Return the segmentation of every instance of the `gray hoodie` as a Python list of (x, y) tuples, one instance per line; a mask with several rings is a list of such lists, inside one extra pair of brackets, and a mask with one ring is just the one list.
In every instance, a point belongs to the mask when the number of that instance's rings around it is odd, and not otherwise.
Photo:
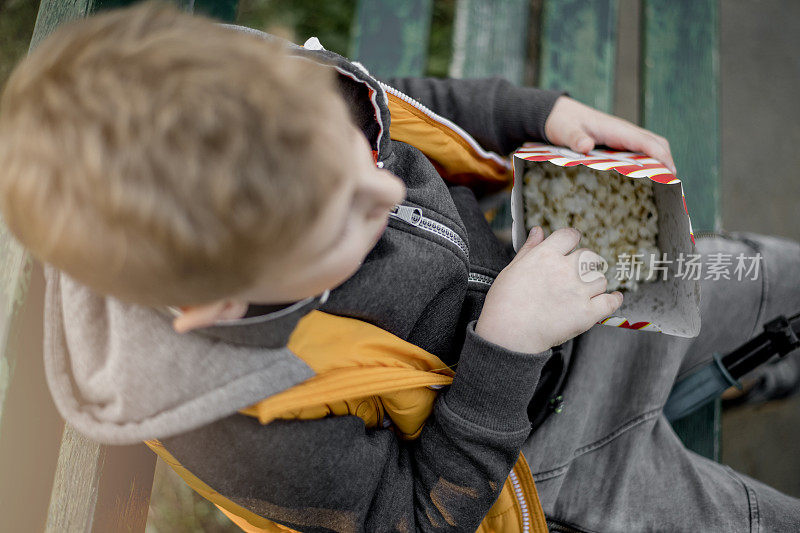
[[(447, 185), (419, 149), (389, 138), (389, 115), (384, 86), (361, 67), (329, 51), (295, 48), (293, 53), (332, 67), (339, 71), (343, 97), (377, 154), (378, 163), (405, 180), (408, 197), (390, 219), (389, 227), (354, 276), (330, 292), (263, 315), (253, 306), (246, 318), (178, 336), (172, 329), (170, 313), (99, 296), (51, 267), (46, 268), (45, 373), (57, 407), (67, 421), (90, 438), (114, 445), (156, 438), (191, 472), (230, 500), (269, 519), (302, 531), (474, 530), (496, 498), (531, 428), (528, 410), (538, 379), (552, 352), (528, 354), (510, 351), (481, 339), (473, 330), (489, 285), (511, 257), (486, 224), (472, 190)], [(265, 426), (237, 411), (306, 379), (314, 372), (286, 348), (287, 339), (302, 316), (314, 309), (370, 322), (431, 352), (449, 364), (458, 364), (454, 384), (441, 393), (419, 439), (401, 442), (390, 429), (367, 430), (360, 418), (349, 416), (303, 421), (277, 421)], [(410, 95), (482, 147), (505, 155), (525, 141), (544, 139), (544, 122), (559, 93), (516, 87), (499, 78), (477, 80), (399, 79), (387, 83)], [(427, 223), (414, 225), (406, 215), (414, 209)]]

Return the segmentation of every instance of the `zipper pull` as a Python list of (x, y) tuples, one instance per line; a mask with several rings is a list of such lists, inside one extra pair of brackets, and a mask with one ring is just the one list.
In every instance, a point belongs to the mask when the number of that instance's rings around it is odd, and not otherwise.
[(419, 226), (423, 217), (421, 209), (414, 207), (395, 205), (392, 209), (390, 214), (412, 225)]

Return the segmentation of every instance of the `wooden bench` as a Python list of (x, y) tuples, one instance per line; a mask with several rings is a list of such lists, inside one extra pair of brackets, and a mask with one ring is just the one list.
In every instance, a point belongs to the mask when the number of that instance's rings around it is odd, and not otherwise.
[[(713, 0), (510, 0), (501, 1), (459, 0), (456, 7), (451, 77), (504, 76), (515, 82), (569, 90), (572, 96), (602, 110), (619, 113), (670, 139), (680, 176), (684, 181), (695, 230), (715, 230), (719, 227), (718, 186), (719, 151), (717, 69), (717, 3)], [(144, 531), (156, 457), (143, 446), (107, 447), (89, 441), (64, 424), (56, 412), (45, 385), (41, 360), (43, 279), (40, 267), (32, 262), (0, 226), (0, 531)], [(359, 0), (351, 55), (378, 76), (418, 76), (424, 72), (434, 0)], [(42, 40), (58, 24), (102, 9), (132, 3), (124, 0), (42, 0), (31, 47)], [(688, 447), (716, 460), (719, 456), (719, 408), (718, 403), (673, 425)], [(230, 21), (235, 19), (237, 0), (179, 0), (180, 5)], [(502, 209), (496, 220), (500, 228), (509, 221)]]

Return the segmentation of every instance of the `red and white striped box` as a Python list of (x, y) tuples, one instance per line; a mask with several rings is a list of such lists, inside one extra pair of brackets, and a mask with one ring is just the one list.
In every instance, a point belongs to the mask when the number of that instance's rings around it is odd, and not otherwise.
[[(527, 143), (513, 154), (514, 183), (511, 198), (513, 246), (517, 251), (526, 240), (528, 232), (525, 226), (525, 206), (522, 175), (529, 164), (556, 165), (564, 167), (583, 165), (599, 171), (614, 172), (631, 179), (650, 179), (653, 183), (654, 197), (658, 214), (658, 226), (657, 247), (671, 260), (696, 253), (692, 229), (681, 181), (658, 161), (642, 154), (609, 150), (593, 150), (585, 155), (560, 147), (539, 143)], [(622, 306), (612, 315), (602, 320), (599, 324), (643, 331), (654, 331), (681, 337), (696, 337), (700, 330), (700, 281), (675, 275), (675, 271), (671, 269), (667, 278), (641, 283), (636, 291), (627, 291)]]

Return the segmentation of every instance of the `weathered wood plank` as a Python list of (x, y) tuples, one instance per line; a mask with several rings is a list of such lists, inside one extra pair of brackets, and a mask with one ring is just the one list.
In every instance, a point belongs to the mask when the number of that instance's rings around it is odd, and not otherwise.
[(90, 12), (92, 0), (42, 0), (40, 6), (31, 42), (30, 48), (32, 49), (52, 32), (55, 27), (65, 22), (84, 17)]
[(396, 2), (392, 0), (360, 0), (353, 28), (351, 51), (351, 57), (360, 62), (374, 75), (380, 78), (395, 76), (419, 76), (423, 74), (427, 56), (433, 0), (410, 0), (406, 2)]
[(52, 491), (49, 512), (45, 531), (54, 533), (60, 531), (90, 531), (97, 499), (97, 493), (103, 456), (102, 446), (83, 437), (67, 425), (64, 430), (55, 478)]
[[(38, 399), (29, 396), (36, 391), (42, 393), (44, 376), (39, 366), (41, 362), (41, 301), (43, 293), (40, 285), (31, 294), (31, 300), (26, 300), (33, 264), (25, 251), (16, 242), (0, 221), (0, 450), (4, 454), (0, 464), (0, 530), (38, 530), (44, 525), (49, 491), (57, 452), (60, 420), (45, 408), (38, 413), (30, 410)], [(36, 21), (29, 49), (33, 49), (41, 41), (61, 22), (86, 16), (89, 0), (43, 0)], [(44, 424), (56, 424), (54, 433), (47, 427), (35, 428), (30, 426), (40, 421)]]
[[(600, 109), (610, 111), (613, 105), (616, 46), (617, 0), (545, 0), (541, 6), (539, 25), (526, 21), (526, 25), (539, 26), (539, 38), (538, 79), (540, 87), (567, 90), (575, 98)], [(512, 220), (507, 200), (499, 207), (491, 224), (500, 237), (507, 237)], [(473, 33), (473, 29), (469, 28), (465, 35)], [(518, 53), (520, 58), (525, 58), (524, 52)]]
[[(694, 232), (720, 229), (719, 190), (718, 29), (717, 0), (646, 0), (644, 4), (643, 31), (643, 102), (642, 113), (644, 126), (668, 138), (685, 192)], [(715, 460), (719, 460), (720, 408), (718, 401), (673, 424), (675, 431), (689, 449)]]
[(568, 90), (572, 97), (600, 110), (611, 112), (613, 106), (617, 27), (617, 0), (546, 0), (543, 5), (539, 84), (542, 88)]
[(9, 335), (14, 328), (15, 319), (25, 298), (27, 281), (31, 265), (26, 253), (13, 238), (0, 220), (0, 434), (2, 434), (5, 399), (15, 370), (17, 354), (6, 349)]
[(95, 518), (92, 531), (98, 533), (123, 531), (128, 532), (144, 532), (146, 525), (157, 457), (144, 443), (130, 446), (104, 446), (105, 456), (99, 482), (97, 503), (95, 510)]
[(688, 208), (695, 232), (719, 229), (719, 163), (718, 58), (718, 9), (716, 0), (646, 0), (644, 4), (643, 121), (645, 127), (667, 137), (670, 141), (679, 176), (683, 180)]
[(617, 15), (617, 36), (615, 76), (615, 85), (613, 113), (617, 116), (638, 124), (640, 120), (641, 105), (640, 101), (641, 89), (641, 24), (641, 5), (640, 0), (618, 0)]
[[(13, 325), (15, 316), (25, 298), (28, 277), (32, 266), (26, 253), (11, 236), (0, 220), (0, 431), (2, 431), (3, 421), (4, 401), (13, 376), (16, 363), (16, 354), (7, 352), (6, 345), (9, 332)], [(42, 0), (36, 21), (29, 50), (34, 48), (41, 41), (60, 23), (85, 16), (88, 9), (90, 0)]]
[(67, 425), (65, 429), (52, 492), (49, 512), (45, 532), (58, 533), (66, 531), (107, 532), (137, 532), (144, 531), (155, 466), (155, 455), (143, 444), (132, 446), (103, 446), (86, 438)]
[[(20, 443), (25, 443), (25, 436), (19, 434), (21, 426), (14, 421), (19, 419), (17, 409), (24, 409), (29, 406), (12, 401), (15, 394), (27, 392), (20, 387), (31, 384), (32, 377), (26, 369), (19, 377), (15, 376), (18, 366), (28, 367), (30, 362), (25, 357), (41, 357), (41, 336), (37, 339), (27, 338), (31, 331), (37, 331), (36, 320), (41, 326), (41, 314), (38, 318), (24, 317), (19, 311), (36, 306), (41, 302), (25, 302), (33, 265), (27, 254), (12, 237), (5, 226), (0, 221), (0, 449), (12, 453), (26, 454), (33, 450), (20, 449)], [(69, 0), (65, 1), (43, 0), (35, 25), (30, 46), (31, 50), (52, 31), (59, 22), (84, 16), (88, 8), (88, 0)], [(7, 507), (17, 498), (23, 496), (14, 489), (19, 480), (15, 480), (13, 467), (26, 461), (26, 457), (20, 457), (19, 463), (0, 462), (0, 484), (0, 497), (0, 510), (7, 521), (15, 520), (12, 510)], [(32, 508), (31, 521), (36, 522), (44, 514), (34, 515), (36, 510)], [(56, 453), (58, 440), (51, 442)], [(42, 459), (43, 466), (53, 457)], [(33, 297), (41, 298), (42, 294), (38, 291)], [(39, 472), (30, 472), (35, 480)], [(9, 412), (11, 407), (15, 409), (14, 413)]]
[[(531, 4), (529, 0), (511, 0), (500, 2), (487, 2), (480, 0), (458, 0), (455, 15), (453, 37), (453, 54), (449, 74), (455, 78), (476, 78), (492, 76), (501, 76), (516, 84), (521, 84), (526, 77), (526, 64)], [(490, 224), (501, 241), (511, 243), (510, 191), (501, 192), (481, 200), (484, 212), (491, 212)]]
[(456, 78), (473, 78), (498, 75), (520, 85), (524, 80), (530, 5), (529, 0), (506, 0), (502, 2), (486, 2), (482, 0), (458, 0), (454, 25), (453, 55), (450, 70), (450, 76)]
[[(90, 13), (95, 13), (101, 11), (118, 8), (126, 7), (132, 4), (136, 3), (137, 0), (93, 0), (89, 10)], [(170, 2), (173, 3), (178, 3), (176, 2)]]
[(63, 423), (54, 406), (44, 378), (43, 360), (42, 325), (44, 281), (41, 265), (32, 262), (33, 269), (24, 277), (29, 278), (27, 296), (12, 320), (6, 350), (16, 362), (12, 381), (7, 388), (3, 404), (2, 430), (0, 434), (0, 531), (40, 531), (44, 528), (56, 465)]
[(696, 453), (713, 460), (719, 461), (721, 456), (721, 401), (717, 399), (684, 418), (675, 421), (672, 425), (674, 430), (686, 447)]

